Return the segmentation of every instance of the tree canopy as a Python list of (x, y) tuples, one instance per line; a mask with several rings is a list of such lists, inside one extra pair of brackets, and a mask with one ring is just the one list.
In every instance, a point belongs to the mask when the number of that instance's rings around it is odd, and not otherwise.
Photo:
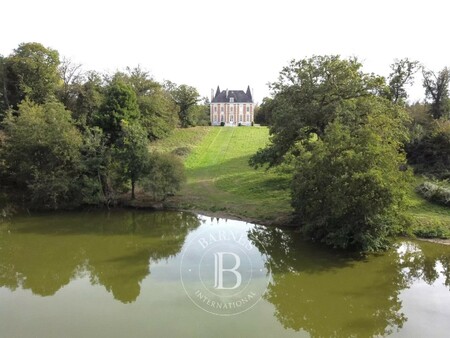
[(279, 164), (283, 161), (285, 155), (292, 150), (296, 142), (306, 138), (312, 133), (322, 136), (328, 124), (335, 120), (339, 113), (345, 109), (346, 105), (352, 105), (352, 99), (368, 96), (385, 91), (384, 78), (362, 72), (362, 65), (356, 58), (342, 59), (338, 56), (315, 56), (310, 58), (297, 61), (292, 60), (288, 66), (284, 67), (280, 73), (278, 81), (270, 84), (273, 94), (273, 99), (270, 103), (270, 110), (271, 122), (270, 127), (271, 141), (267, 148), (261, 150), (252, 158), (250, 163), (256, 167), (267, 163), (271, 166)]
[(23, 99), (28, 98), (34, 102), (39, 103), (43, 103), (50, 98), (54, 97), (60, 78), (58, 67), (60, 63), (59, 54), (56, 50), (44, 47), (41, 43), (23, 43), (18, 46), (11, 55), (3, 60), (3, 82), (5, 87), (4, 98), (4, 106), (16, 108)]

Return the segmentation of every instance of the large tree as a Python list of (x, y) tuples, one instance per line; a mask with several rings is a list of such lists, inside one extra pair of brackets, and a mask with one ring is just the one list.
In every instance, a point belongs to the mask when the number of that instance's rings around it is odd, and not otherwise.
[(63, 59), (59, 67), (59, 71), (62, 82), (59, 87), (57, 92), (59, 100), (65, 105), (68, 110), (74, 111), (76, 107), (77, 91), (78, 87), (80, 87), (83, 81), (83, 75), (81, 65), (73, 62), (70, 59), (64, 58)]
[(429, 102), (431, 107), (430, 112), (434, 119), (438, 119), (442, 117), (449, 117), (450, 108), (449, 91), (449, 84), (450, 78), (449, 69), (445, 67), (444, 69), (440, 71), (437, 75), (433, 72), (429, 70), (423, 70), (423, 85), (425, 89), (426, 97)]
[(352, 100), (360, 97), (371, 96), (379, 92), (385, 92), (386, 89), (383, 78), (361, 72), (362, 65), (356, 58), (342, 59), (338, 56), (314, 56), (314, 57), (291, 62), (288, 66), (283, 68), (277, 81), (270, 85), (274, 96), (272, 101), (267, 106), (270, 117), (270, 127), (271, 141), (269, 145), (253, 156), (250, 163), (256, 167), (265, 163), (273, 166), (282, 162), (286, 154), (291, 151), (297, 142), (308, 137), (312, 133), (322, 137), (326, 128), (346, 106), (352, 105)]
[(198, 91), (194, 87), (183, 84), (178, 86), (169, 82), (165, 84), (178, 108), (178, 113), (181, 127), (184, 128), (194, 125), (193, 120), (193, 113), (192, 108), (196, 106), (199, 100), (199, 95)]
[(81, 135), (74, 125), (70, 114), (60, 102), (48, 102), (42, 105), (36, 104), (26, 99), (18, 107), (19, 114), (15, 116), (8, 114), (4, 121), (6, 137), (1, 152), (1, 157), (9, 175), (8, 182), (15, 185), (16, 190), (24, 193), (24, 199), (30, 201), (32, 206), (43, 208), (51, 208), (55, 209), (61, 206), (67, 206), (75, 203), (78, 188), (77, 184), (80, 160)]
[(148, 173), (150, 169), (150, 155), (148, 147), (148, 141), (145, 129), (138, 123), (130, 123), (126, 121), (122, 121), (122, 134), (120, 138), (117, 142), (116, 152), (120, 165), (120, 169), (123, 180), (129, 180), (131, 187), (131, 199), (135, 199), (135, 191), (136, 183)]
[(323, 138), (313, 138), (298, 145), (301, 153), (297, 159), (292, 189), (292, 204), (301, 223), (303, 232), (310, 237), (336, 247), (364, 250), (377, 250), (386, 246), (388, 238), (398, 231), (401, 223), (401, 212), (403, 207), (409, 173), (406, 169), (406, 159), (402, 147), (407, 135), (405, 124), (406, 114), (396, 106), (381, 98), (373, 98), (357, 99), (354, 111), (341, 116), (327, 126)]
[(21, 101), (27, 97), (37, 103), (43, 103), (53, 97), (60, 82), (60, 76), (58, 71), (58, 67), (60, 62), (58, 52), (39, 43), (21, 43), (13, 53), (4, 60), (4, 82), (6, 85), (6, 94), (3, 99), (7, 105), (16, 108)]
[(418, 61), (412, 61), (407, 58), (397, 60), (390, 66), (391, 72), (388, 77), (390, 93), (389, 94), (389, 98), (395, 103), (404, 102), (408, 96), (405, 87), (413, 84), (414, 79), (414, 75), (419, 69), (420, 65)]
[(97, 125), (101, 127), (108, 138), (110, 143), (114, 143), (121, 137), (122, 125), (124, 121), (131, 123), (139, 119), (140, 113), (136, 95), (133, 89), (128, 85), (119, 79), (120, 80), (113, 80), (106, 89), (105, 100), (101, 107), (99, 114), (97, 114), (96, 121)]
[(85, 74), (83, 83), (72, 86), (69, 90), (72, 91), (72, 95), (76, 98), (72, 109), (73, 115), (79, 124), (89, 126), (94, 126), (98, 120), (98, 114), (100, 111), (105, 99), (105, 89), (101, 75), (96, 72), (92, 71)]
[(160, 139), (168, 135), (178, 124), (177, 107), (175, 103), (172, 99), (168, 91), (160, 84), (151, 77), (148, 72), (138, 67), (132, 69), (128, 68), (126, 73), (119, 72), (114, 75), (115, 78), (119, 78), (130, 86), (135, 92), (141, 115), (140, 119), (141, 123), (146, 130), (150, 140)]

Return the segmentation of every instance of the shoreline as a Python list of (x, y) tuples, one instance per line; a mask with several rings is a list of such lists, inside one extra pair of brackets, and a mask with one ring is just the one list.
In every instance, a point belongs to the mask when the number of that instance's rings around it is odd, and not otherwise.
[[(223, 211), (209, 211), (196, 208), (188, 209), (189, 208), (184, 208), (170, 201), (153, 203), (145, 202), (137, 200), (133, 201), (126, 201), (122, 200), (119, 204), (110, 207), (102, 206), (91, 207), (85, 206), (70, 210), (66, 210), (62, 209), (58, 210), (45, 210), (44, 212), (67, 211), (74, 211), (105, 210), (129, 209), (155, 211), (173, 211), (188, 212), (209, 217), (227, 219), (246, 222), (251, 224), (282, 228), (297, 227), (294, 223), (293, 215), (283, 215), (273, 220), (264, 220), (253, 217), (243, 216)], [(415, 236), (400, 236), (397, 238), (403, 238), (413, 240), (417, 240), (436, 244), (450, 246), (450, 239), (434, 238), (427, 238)], [(15, 210), (12, 216), (20, 212), (20, 208)], [(21, 211), (30, 214), (30, 210), (21, 210)], [(0, 223), (9, 217), (0, 218)], [(43, 212), (42, 210), (35, 210), (32, 212)]]

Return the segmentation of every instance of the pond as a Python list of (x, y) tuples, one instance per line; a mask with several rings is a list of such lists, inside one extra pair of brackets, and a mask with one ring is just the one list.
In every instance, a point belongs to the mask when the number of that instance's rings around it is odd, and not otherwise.
[(42, 214), (19, 216), (0, 224), (0, 337), (301, 337), (396, 336), (403, 337), (420, 336), (447, 337), (450, 330), (450, 247), (424, 242), (400, 241), (388, 252), (363, 258), (304, 242), (294, 230), (265, 227), (232, 220), (218, 219), (182, 212), (155, 212), (117, 210), (111, 211)]

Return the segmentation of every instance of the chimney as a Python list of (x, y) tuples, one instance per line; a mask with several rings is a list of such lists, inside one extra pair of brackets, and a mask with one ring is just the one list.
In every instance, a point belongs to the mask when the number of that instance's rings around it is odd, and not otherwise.
[(226, 99), (228, 99), (228, 87), (226, 90)]

